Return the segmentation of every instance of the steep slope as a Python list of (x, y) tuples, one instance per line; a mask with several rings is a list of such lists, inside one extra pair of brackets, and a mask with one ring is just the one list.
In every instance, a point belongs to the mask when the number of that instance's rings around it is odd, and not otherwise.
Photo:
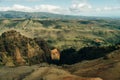
[(101, 58), (93, 60), (87, 61), (87, 60), (80, 63), (77, 63), (73, 65), (66, 66), (62, 67), (64, 68), (72, 73), (72, 74), (84, 77), (100, 77), (104, 80), (119, 80), (120, 78), (120, 68), (119, 70), (120, 64), (120, 49), (118, 50), (114, 50), (116, 51), (111, 52), (107, 55)]
[[(20, 33), (13, 30), (10, 30), (12, 31), (8, 31), (3, 33), (2, 34), (0, 37), (0, 56), (1, 64), (7, 65), (8, 66), (19, 65), (23, 65), (28, 64), (28, 65), (32, 64), (36, 64), (47, 61), (47, 60), (50, 56), (49, 57), (50, 53), (50, 52), (47, 53), (45, 52), (44, 51), (50, 50), (49, 49), (48, 47), (47, 50), (46, 49), (46, 47), (44, 50), (44, 47), (48, 46), (47, 45), (48, 44), (45, 44), (46, 46), (45, 46), (41, 46), (44, 45), (44, 44), (43, 42), (42, 44), (43, 45), (40, 45), (36, 43), (36, 41), (34, 39), (28, 38), (20, 34)], [(38, 42), (40, 43), (39, 40)]]

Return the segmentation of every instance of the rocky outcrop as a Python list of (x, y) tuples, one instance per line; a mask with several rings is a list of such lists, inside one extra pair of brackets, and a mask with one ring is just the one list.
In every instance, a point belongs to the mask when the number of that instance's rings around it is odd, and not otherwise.
[(25, 61), (23, 58), (21, 53), (20, 52), (19, 48), (16, 47), (15, 50), (14, 54), (14, 58), (16, 62), (17, 63), (21, 65), (22, 65), (26, 62)]
[(54, 60), (60, 60), (60, 53), (58, 49), (56, 48), (55, 48), (51, 50), (51, 59)]
[[(43, 62), (47, 62), (47, 60), (45, 60), (50, 58), (49, 54), (50, 56), (50, 52), (46, 52), (46, 46), (48, 50), (49, 49), (47, 43), (46, 45), (45, 40), (43, 44), (43, 39), (39, 39), (39, 41), (34, 39), (29, 38), (22, 35), (18, 32), (14, 30), (9, 31), (5, 32), (0, 36), (0, 64), (9, 66), (18, 65), (24, 65), (37, 64)], [(39, 45), (39, 43), (42, 43), (42, 45)], [(8, 63), (11, 63), (11, 65), (8, 65)]]
[(39, 45), (44, 52), (45, 54), (44, 53), (43, 57), (46, 62), (51, 62), (51, 56), (50, 58), (51, 54), (51, 51), (49, 47), (48, 46), (47, 42), (39, 37), (38, 38), (34, 38), (35, 42)]

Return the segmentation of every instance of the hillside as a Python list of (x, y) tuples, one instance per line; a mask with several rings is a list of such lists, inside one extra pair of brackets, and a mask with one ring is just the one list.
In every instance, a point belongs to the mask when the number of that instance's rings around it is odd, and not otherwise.
[(90, 17), (80, 16), (68, 15), (56, 14), (44, 12), (27, 12), (13, 11), (0, 11), (0, 18), (11, 18), (9, 19), (14, 18), (25, 18), (29, 19), (30, 18), (36, 18), (47, 19), (51, 18), (49, 19), (68, 19), (66, 20), (75, 19), (94, 19), (98, 17)]
[(111, 52), (107, 55), (103, 57), (98, 59), (92, 60), (89, 61), (89, 60), (84, 61), (80, 63), (77, 63), (73, 65), (67, 65), (63, 67), (64, 69), (69, 71), (73, 74), (78, 76), (89, 77), (100, 77), (104, 80), (119, 80), (120, 78), (120, 72), (119, 74), (120, 70), (119, 68), (120, 66), (120, 49), (118, 50), (116, 50)]
[(104, 19), (84, 20), (76, 20), (70, 19), (72, 20), (56, 19), (46, 19), (36, 18), (38, 19), (33, 18), (27, 19), (23, 18), (17, 19), (18, 18), (15, 18), (11, 19), (0, 19), (0, 31), (1, 33), (6, 31), (9, 30), (13, 29), (18, 31), (22, 33), (22, 34), (32, 38), (37, 37), (41, 37), (45, 39), (49, 44), (49, 45), (57, 47), (61, 49), (65, 49), (68, 48), (73, 47), (77, 49), (79, 49), (86, 46), (105, 46), (114, 45), (120, 42), (120, 25), (120, 20), (116, 19)]
[[(11, 66), (26, 65), (38, 64), (44, 62), (49, 62), (50, 60), (50, 50), (45, 42), (44, 40), (43, 42), (43, 40), (39, 38), (33, 39), (26, 37), (20, 34), (20, 33), (13, 30), (10, 30), (12, 31), (8, 31), (3, 33), (2, 34), (0, 37), (0, 65)], [(39, 43), (39, 44), (37, 43), (38, 41)]]
[[(54, 65), (52, 64), (42, 63), (35, 65), (27, 66), (11, 67), (0, 67), (0, 79), (3, 80), (11, 80), (15, 79), (20, 80), (119, 80), (120, 78), (120, 69), (119, 71), (120, 63), (120, 49), (118, 49), (110, 52), (104, 56), (103, 57), (92, 60), (85, 60), (81, 62), (76, 63), (72, 65), (68, 65), (64, 64), (60, 66)], [(102, 54), (102, 51), (101, 52)]]
[[(99, 18), (91, 17), (63, 15), (54, 14), (46, 13), (43, 12), (37, 13), (17, 12), (13, 11), (8, 11), (4, 12), (0, 12), (0, 80), (120, 80), (120, 40), (120, 19), (104, 18)], [(56, 60), (51, 60), (51, 59), (55, 59)]]

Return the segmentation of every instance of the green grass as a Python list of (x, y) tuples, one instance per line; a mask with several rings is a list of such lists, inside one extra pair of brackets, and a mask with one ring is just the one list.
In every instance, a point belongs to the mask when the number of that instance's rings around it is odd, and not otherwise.
[(41, 37), (45, 39), (47, 41), (51, 40), (53, 42), (48, 44), (58, 47), (60, 47), (62, 49), (63, 46), (67, 48), (69, 46), (73, 46), (77, 48), (79, 48), (90, 45), (96, 45), (93, 42), (97, 39), (101, 40), (104, 42), (100, 44), (100, 46), (107, 45), (113, 45), (120, 42), (119, 37), (120, 39), (119, 33), (120, 35), (120, 29), (119, 31), (120, 25), (120, 20), (110, 20), (106, 19), (94, 20), (63, 20), (57, 19), (59, 20), (51, 19), (47, 20), (47, 19), (42, 20), (38, 19), (26, 19), (20, 18), (22, 19), (1, 19), (0, 22), (0, 33), (1, 33), (7, 30), (14, 29), (21, 32), (23, 34), (27, 36), (32, 38), (37, 37)]

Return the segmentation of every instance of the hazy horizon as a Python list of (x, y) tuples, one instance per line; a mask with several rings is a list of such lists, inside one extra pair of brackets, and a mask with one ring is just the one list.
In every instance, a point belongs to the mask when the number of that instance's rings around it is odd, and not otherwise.
[(120, 17), (120, 1), (118, 0), (99, 0), (101, 1), (95, 0), (23, 0), (25, 1), (17, 0), (0, 0), (0, 11), (14, 11), (31, 12), (46, 12), (58, 14), (69, 15), (86, 16), (90, 16), (107, 17)]

